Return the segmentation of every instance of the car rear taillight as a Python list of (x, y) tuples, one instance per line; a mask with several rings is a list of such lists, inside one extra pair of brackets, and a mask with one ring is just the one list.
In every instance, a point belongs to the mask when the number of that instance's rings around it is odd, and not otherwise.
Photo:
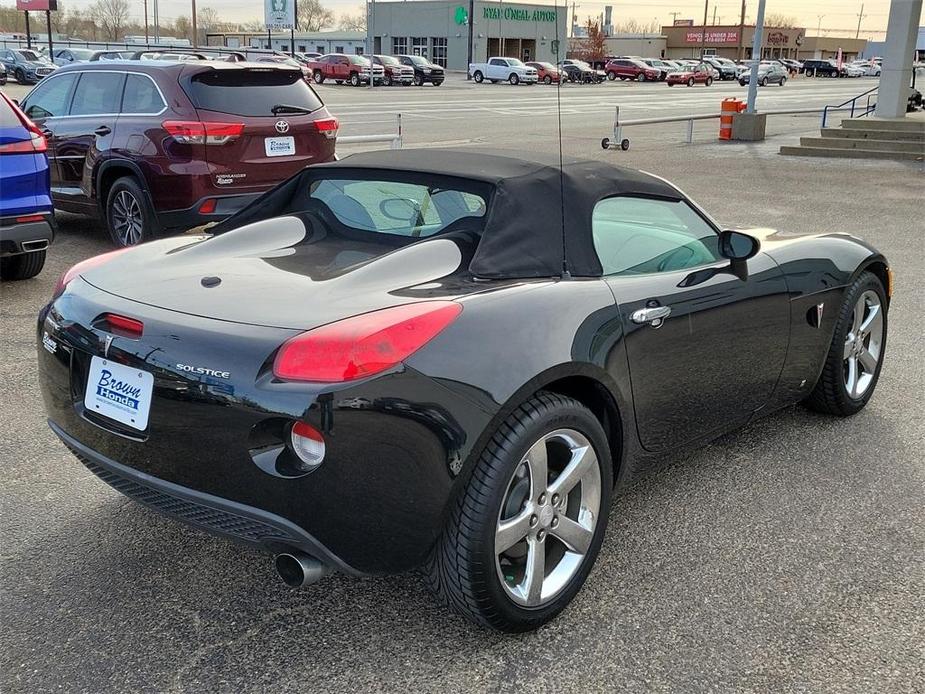
[(30, 215), (25, 215), (16, 217), (15, 220), (16, 223), (24, 223), (39, 222), (44, 221), (45, 217), (41, 214), (34, 214)]
[(174, 140), (183, 144), (221, 145), (233, 141), (242, 135), (244, 128), (244, 123), (197, 121), (183, 121), (169, 120), (163, 122), (162, 126)]
[(83, 272), (99, 266), (109, 261), (116, 255), (125, 251), (130, 250), (130, 248), (124, 248), (98, 255), (77, 263), (61, 275), (54, 288), (52, 299), (54, 300), (62, 294), (69, 283)]
[(321, 119), (314, 121), (315, 127), (317, 131), (325, 135), (328, 139), (332, 139), (336, 137), (339, 126), (338, 122), (336, 118), (328, 118), (324, 119)]
[(197, 211), (201, 214), (210, 214), (214, 213), (216, 209), (217, 201), (215, 198), (209, 198), (202, 203)]
[(386, 370), (398, 364), (422, 347), (453, 322), (462, 310), (462, 305), (451, 301), (430, 301), (403, 305), (353, 317), (314, 329), (293, 338), (282, 345), (275, 358), (273, 368), (274, 376), (282, 380), (313, 382), (344, 382), (366, 377)]
[(116, 314), (107, 313), (103, 315), (102, 319), (106, 330), (115, 334), (132, 339), (140, 339), (143, 334), (143, 323), (139, 320)]
[(29, 131), (30, 139), (0, 144), (0, 155), (7, 154), (15, 154), (47, 152), (47, 141), (41, 130), (25, 114), (19, 107), (4, 95), (4, 99), (8, 104), (22, 124)]

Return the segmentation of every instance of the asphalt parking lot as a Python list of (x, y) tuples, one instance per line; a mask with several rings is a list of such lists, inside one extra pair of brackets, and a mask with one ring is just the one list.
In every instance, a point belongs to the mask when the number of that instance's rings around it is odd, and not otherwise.
[[(601, 152), (617, 97), (634, 118), (661, 107), (666, 114), (718, 109), (719, 98), (745, 93), (739, 86), (669, 90), (662, 85), (604, 85), (562, 90), (565, 153), (610, 161), (667, 176), (727, 225), (843, 231), (865, 237), (887, 254), (896, 274), (886, 361), (877, 392), (867, 409), (851, 419), (835, 420), (790, 407), (691, 454), (666, 460), (616, 499), (601, 556), (581, 594), (559, 619), (535, 633), (514, 637), (484, 632), (434, 604), (417, 575), (359, 580), (337, 575), (293, 593), (274, 574), (269, 557), (179, 525), (121, 497), (83, 468), (48, 430), (36, 387), (34, 318), (63, 269), (110, 246), (99, 222), (61, 214), (61, 229), (43, 274), (33, 280), (0, 286), (0, 462), (6, 475), (0, 486), (0, 691), (173, 692), (418, 691), (923, 692), (925, 645), (925, 273), (925, 178), (920, 164), (780, 157), (778, 146), (819, 125), (817, 118), (787, 118), (774, 138), (751, 145), (717, 143), (706, 125), (693, 145), (680, 144), (683, 130), (641, 129), (629, 153)], [(482, 146), (515, 151), (555, 151), (555, 89), (484, 86), (477, 91), (460, 81), (453, 89), (391, 89), (386, 103), (360, 89), (325, 87), (319, 90), (347, 132), (369, 133), (403, 113), (406, 146)], [(769, 99), (840, 101), (865, 89), (860, 79), (805, 86), (798, 81), (767, 93)]]

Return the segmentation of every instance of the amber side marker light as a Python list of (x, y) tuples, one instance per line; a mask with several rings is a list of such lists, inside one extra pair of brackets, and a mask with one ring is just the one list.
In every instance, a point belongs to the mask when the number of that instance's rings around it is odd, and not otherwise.
[(887, 267), (886, 271), (887, 273), (887, 284), (886, 289), (887, 297), (891, 298), (893, 294), (894, 282), (894, 274), (891, 268)]

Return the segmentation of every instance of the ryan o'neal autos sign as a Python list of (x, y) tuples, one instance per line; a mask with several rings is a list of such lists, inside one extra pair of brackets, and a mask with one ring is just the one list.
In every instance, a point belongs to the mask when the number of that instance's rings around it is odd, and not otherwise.
[(293, 29), (295, 26), (295, 0), (264, 0), (265, 6), (265, 25), (270, 29)]
[(556, 12), (553, 10), (528, 9), (509, 7), (484, 6), (483, 19), (498, 20), (545, 22), (556, 22)]

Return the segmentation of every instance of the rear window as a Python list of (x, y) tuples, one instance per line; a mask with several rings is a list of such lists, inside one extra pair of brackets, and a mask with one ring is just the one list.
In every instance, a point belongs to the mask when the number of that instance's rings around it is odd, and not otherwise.
[(322, 103), (298, 71), (268, 70), (215, 70), (195, 75), (190, 82), (189, 95), (195, 106), (199, 109), (244, 116), (273, 116), (272, 109), (275, 105), (293, 106), (313, 111), (321, 107)]
[(340, 223), (357, 230), (410, 237), (427, 237), (437, 234), (455, 221), (468, 217), (480, 218), (485, 216), (487, 204), (484, 197), (474, 192), (415, 183), (382, 180), (324, 179), (313, 183), (310, 190), (310, 198), (322, 202)]

